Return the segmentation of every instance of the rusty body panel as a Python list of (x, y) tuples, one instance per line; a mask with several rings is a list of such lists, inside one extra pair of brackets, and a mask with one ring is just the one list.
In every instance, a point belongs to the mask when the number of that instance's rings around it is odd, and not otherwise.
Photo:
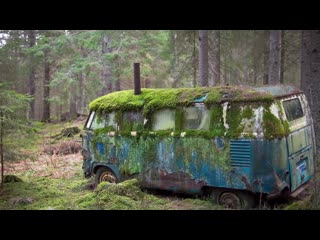
[[(134, 139), (123, 137), (118, 137), (117, 142), (119, 146), (97, 143), (95, 151), (92, 147), (94, 162), (104, 163), (108, 166), (114, 166), (119, 170), (117, 176), (120, 180), (123, 175), (140, 174), (139, 177), (146, 187), (156, 188), (189, 193), (200, 193), (202, 186), (211, 186), (223, 188), (238, 189), (248, 190), (254, 192), (272, 193), (280, 190), (274, 174), (276, 173), (281, 181), (290, 183), (287, 178), (286, 172), (290, 170), (287, 156), (286, 139), (267, 141), (262, 140), (242, 139), (235, 140), (225, 144), (225, 149), (219, 150), (225, 152), (225, 156), (221, 157), (221, 152), (217, 152), (216, 140), (206, 141), (206, 145), (203, 139), (191, 138), (176, 138), (170, 137), (164, 140), (146, 139)], [(283, 185), (282, 189), (289, 185)], [(202, 149), (199, 150), (200, 145)]]
[(164, 170), (160, 169), (153, 169), (148, 172), (144, 173), (142, 177), (142, 183), (144, 187), (150, 188), (163, 189), (177, 192), (192, 193), (198, 193), (201, 191), (202, 187), (208, 184), (202, 180), (198, 181), (191, 175), (184, 172), (173, 172), (169, 173)]
[[(136, 132), (125, 134), (110, 132), (94, 136), (93, 131), (88, 130), (83, 137), (84, 153), (84, 172), (87, 177), (95, 173), (99, 167), (104, 166), (112, 170), (120, 182), (130, 176), (137, 176), (145, 187), (162, 189), (187, 193), (200, 193), (204, 187), (235, 190), (243, 190), (255, 193), (262, 193), (276, 196), (285, 191), (296, 192), (314, 176), (314, 135), (312, 121), (307, 102), (303, 94), (295, 88), (290, 87), (282, 88), (269, 86), (254, 89), (259, 92), (269, 92), (277, 99), (266, 105), (260, 103), (244, 102), (239, 108), (239, 113), (234, 112), (235, 117), (244, 116), (235, 123), (228, 119), (233, 105), (226, 101), (221, 104), (220, 126), (226, 131), (218, 136), (197, 135), (182, 131), (178, 134), (174, 131), (166, 135), (156, 135), (162, 126), (170, 126), (178, 120), (170, 119), (170, 124), (163, 124), (164, 116), (169, 116), (170, 111), (164, 111), (160, 118), (162, 124), (156, 125), (158, 131), (140, 134)], [(278, 132), (267, 131), (267, 115), (272, 120), (271, 128), (278, 129)], [(237, 137), (231, 132), (237, 124), (241, 126), (241, 131)], [(194, 100), (197, 104), (206, 101), (206, 96)], [(301, 108), (298, 112), (294, 110), (295, 104), (301, 104)], [(193, 112), (190, 111), (190, 119), (193, 120)], [(90, 116), (88, 121), (92, 122), (94, 117)]]

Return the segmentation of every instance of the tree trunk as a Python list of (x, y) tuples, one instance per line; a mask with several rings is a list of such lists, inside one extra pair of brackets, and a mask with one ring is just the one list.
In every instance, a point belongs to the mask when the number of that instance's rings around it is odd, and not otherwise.
[[(80, 71), (76, 76), (79, 84), (78, 85), (78, 96), (76, 100), (76, 103), (77, 113), (83, 113), (83, 111), (85, 103), (85, 82), (86, 77), (90, 72), (90, 67), (89, 69)], [(80, 48), (81, 57), (84, 59), (87, 59), (88, 55), (85, 48), (84, 49), (84, 45), (81, 45)]]
[(178, 67), (179, 63), (177, 50), (176, 33), (173, 31), (171, 31), (170, 34), (170, 45), (171, 49), (170, 49), (173, 54), (172, 67), (173, 77), (172, 88), (176, 88), (180, 86), (180, 81)]
[(61, 119), (63, 112), (63, 105), (61, 104), (59, 104), (59, 110), (58, 108), (59, 114), (58, 113), (59, 119)]
[(115, 83), (115, 87), (114, 90), (116, 91), (120, 91), (121, 89), (120, 80), (120, 76), (119, 71), (116, 75), (116, 79), (117, 78)]
[(50, 120), (50, 104), (49, 100), (50, 94), (50, 65), (48, 57), (49, 57), (49, 49), (45, 49), (44, 52), (44, 79), (43, 86), (44, 90), (43, 103), (43, 114), (42, 121), (45, 122), (49, 122)]
[(151, 82), (149, 78), (147, 77), (145, 80), (145, 88), (150, 88), (151, 86)]
[(70, 119), (75, 119), (77, 116), (77, 107), (76, 98), (77, 100), (76, 93), (76, 88), (75, 84), (72, 84), (70, 87), (70, 105), (69, 107)]
[[(244, 66), (243, 70), (242, 74), (243, 72), (243, 83), (246, 85), (250, 85), (250, 77), (249, 68), (246, 66)], [(240, 69), (239, 72), (241, 73)]]
[(284, 42), (285, 31), (283, 30), (281, 30), (281, 41), (280, 45), (281, 45), (280, 61), (281, 59), (280, 64), (280, 83), (283, 84), (284, 82), (284, 66), (285, 60), (284, 62), (285, 58), (285, 40)]
[(112, 50), (110, 46), (111, 44), (111, 39), (110, 39), (106, 36), (104, 36), (102, 42), (103, 46), (102, 47), (102, 60), (103, 64), (102, 77), (103, 82), (102, 80), (103, 85), (102, 88), (100, 95), (104, 95), (112, 92), (112, 83), (111, 79), (112, 77), (111, 66), (109, 60), (104, 58), (104, 55), (112, 52)]
[(253, 57), (253, 84), (256, 85), (257, 85), (258, 81), (258, 75), (259, 57), (259, 50), (258, 52), (259, 40), (260, 40), (259, 37), (257, 30), (255, 30), (254, 33), (254, 40)]
[(213, 86), (220, 84), (220, 30), (216, 30), (215, 32), (214, 30), (214, 41), (213, 52), (214, 50), (213, 59)]
[(1, 189), (3, 189), (4, 179), (4, 162), (3, 145), (3, 133), (4, 135), (3, 126), (3, 114), (1, 110), (0, 113), (0, 151), (1, 167)]
[(268, 84), (269, 84), (268, 68), (269, 66), (269, 46), (270, 32), (269, 30), (265, 30), (264, 33), (265, 42), (264, 51), (264, 69), (263, 84), (267, 85)]
[(227, 64), (228, 59), (226, 55), (225, 57), (224, 68), (224, 77), (223, 84), (225, 85), (229, 85), (229, 76), (230, 74)]
[(172, 88), (176, 88), (180, 85), (180, 81), (178, 80), (180, 80), (177, 73), (175, 72), (173, 76), (173, 79)]
[(279, 84), (280, 82), (281, 54), (280, 48), (281, 40), (281, 31), (279, 30), (272, 30), (270, 33), (270, 45), (269, 64), (269, 69), (268, 73), (269, 77), (269, 84)]
[(120, 79), (120, 58), (117, 54), (115, 58), (115, 63), (117, 67), (115, 75), (117, 76), (115, 76), (116, 78), (115, 85), (114, 87), (115, 91), (119, 91), (121, 90)]
[(197, 37), (196, 39), (197, 34), (195, 29), (193, 32), (193, 79), (192, 86), (195, 87), (196, 87), (197, 79), (197, 66), (196, 49), (196, 41)]
[(77, 104), (77, 113), (81, 113), (82, 111), (84, 99), (84, 78), (83, 76), (85, 75), (84, 71), (83, 71), (78, 74), (79, 90), (79, 98), (76, 99), (78, 100), (76, 106)]
[(85, 87), (87, 83), (87, 76), (89, 76), (90, 72), (91, 71), (87, 71), (87, 72), (82, 73), (83, 81), (83, 86), (81, 90), (82, 97), (81, 106), (81, 113), (86, 113), (87, 109), (87, 103), (88, 99), (90, 99), (85, 89)]
[(301, 61), (301, 88), (306, 95), (310, 105), (313, 121), (315, 131), (316, 141), (316, 147), (318, 162), (320, 159), (319, 155), (320, 153), (320, 98), (319, 96), (320, 82), (320, 31), (319, 30), (307, 30), (302, 32), (302, 38)]
[[(31, 52), (29, 59), (30, 72), (29, 73), (29, 92), (30, 96), (34, 98), (35, 96), (35, 73), (34, 58), (32, 53)], [(28, 33), (28, 38), (29, 48), (32, 48), (35, 44), (36, 37), (35, 34), (35, 30), (28, 30), (27, 35)], [(30, 102), (30, 108), (29, 117), (30, 119), (34, 119), (35, 117), (35, 101), (33, 98)]]
[(200, 44), (199, 51), (199, 77), (200, 75), (199, 82), (199, 86), (204, 87), (204, 86), (208, 86), (208, 30), (200, 30), (199, 33), (199, 40)]

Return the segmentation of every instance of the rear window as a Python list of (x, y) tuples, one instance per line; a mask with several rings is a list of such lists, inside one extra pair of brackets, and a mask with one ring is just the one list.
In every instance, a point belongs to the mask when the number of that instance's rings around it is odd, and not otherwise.
[(304, 116), (300, 101), (299, 100), (298, 98), (294, 98), (294, 99), (283, 101), (283, 105), (285, 112), (287, 120), (290, 122), (297, 119), (302, 117)]

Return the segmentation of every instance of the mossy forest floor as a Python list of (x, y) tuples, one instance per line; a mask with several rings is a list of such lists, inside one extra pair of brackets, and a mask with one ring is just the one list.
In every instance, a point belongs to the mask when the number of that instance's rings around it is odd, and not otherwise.
[[(34, 152), (35, 157), (31, 159), (26, 159), (16, 162), (5, 162), (5, 175), (14, 175), (22, 179), (24, 182), (9, 182), (4, 184), (4, 188), (0, 195), (0, 209), (27, 210), (107, 210), (122, 210), (126, 209), (135, 210), (145, 209), (150, 210), (174, 209), (199, 210), (222, 209), (220, 206), (214, 205), (208, 200), (174, 196), (176, 195), (165, 195), (148, 193), (140, 188), (137, 180), (133, 179), (116, 185), (107, 183), (103, 183), (93, 190), (93, 179), (85, 179), (82, 170), (82, 157), (80, 152), (66, 155), (51, 155), (41, 154), (41, 150), (55, 141), (49, 137), (57, 134), (64, 128), (72, 126), (78, 126), (81, 130), (85, 122), (72, 122), (74, 123), (56, 124), (44, 124), (38, 138), (34, 141), (36, 146), (28, 152)], [(81, 141), (79, 134), (72, 139), (75, 141)], [(68, 141), (71, 139), (61, 139), (59, 142)]]

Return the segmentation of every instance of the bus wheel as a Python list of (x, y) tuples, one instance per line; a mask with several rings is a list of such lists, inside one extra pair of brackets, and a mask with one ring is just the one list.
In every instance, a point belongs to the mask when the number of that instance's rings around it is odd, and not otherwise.
[(219, 197), (218, 201), (220, 205), (224, 206), (225, 208), (234, 209), (240, 209), (241, 207), (241, 201), (240, 199), (235, 193), (231, 192), (223, 192)]
[(224, 192), (219, 195), (218, 199), (218, 203), (226, 208), (233, 209), (251, 209), (253, 208), (255, 204), (255, 200), (253, 195), (249, 193), (240, 191), (236, 191), (238, 192)]
[(117, 183), (117, 179), (113, 172), (107, 168), (105, 167), (101, 167), (97, 170), (96, 175), (96, 185), (104, 181), (111, 183)]

